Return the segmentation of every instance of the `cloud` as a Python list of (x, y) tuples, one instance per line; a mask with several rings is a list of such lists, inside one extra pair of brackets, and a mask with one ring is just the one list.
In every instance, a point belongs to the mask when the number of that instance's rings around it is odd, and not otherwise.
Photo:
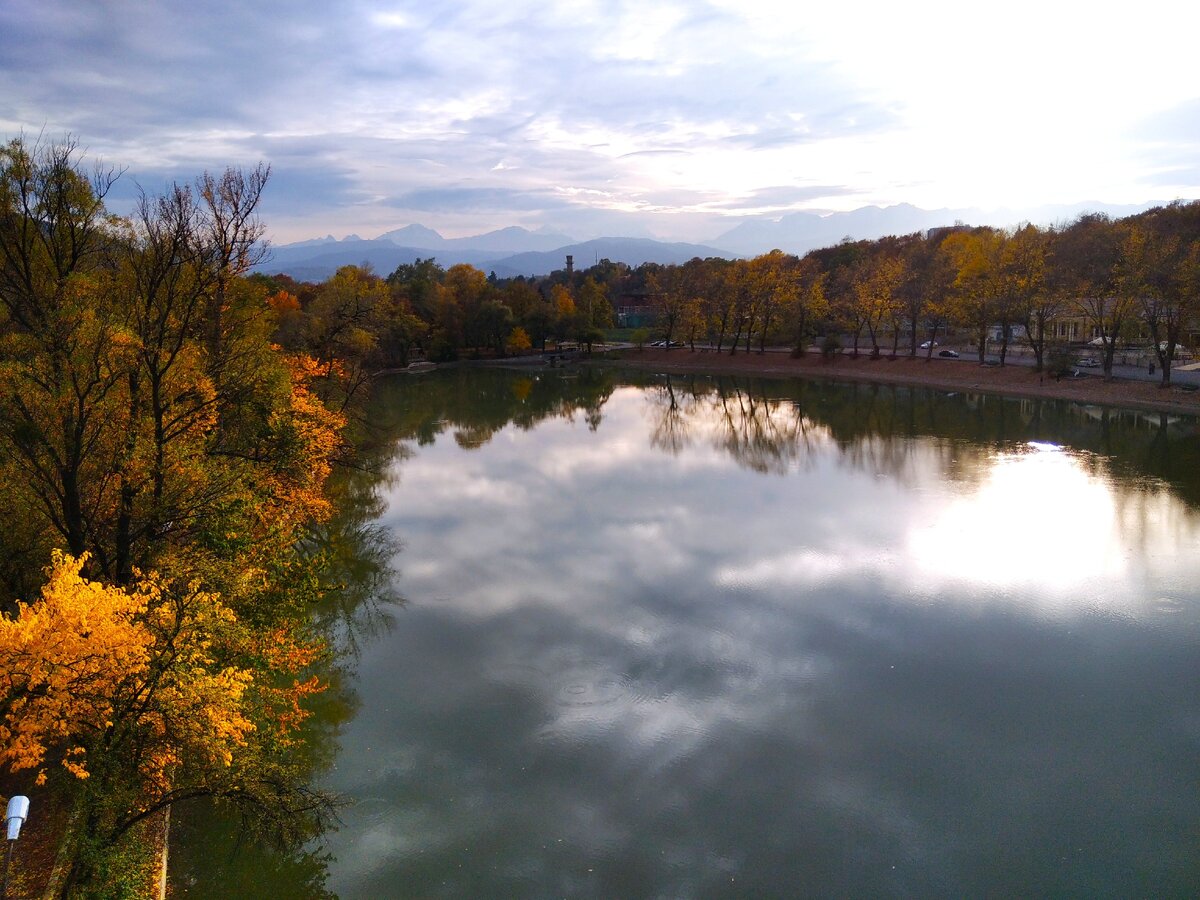
[(547, 191), (537, 192), (499, 188), (446, 187), (442, 188), (414, 190), (389, 199), (389, 205), (399, 208), (419, 211), (488, 212), (553, 208), (565, 205), (562, 199)]
[[(799, 206), (806, 182), (847, 186), (840, 203), (937, 200), (924, 206), (993, 205), (968, 194), (1044, 191), (1038, 202), (1069, 202), (1068, 191), (1115, 202), (1147, 199), (1112, 195), (1160, 180), (1154, 173), (1177, 164), (1151, 152), (1149, 177), (1128, 158), (1131, 110), (1144, 117), (1146, 83), (1158, 85), (1159, 136), (1185, 154), (1196, 148), (1195, 75), (1171, 49), (1181, 38), (1167, 34), (1160, 52), (1139, 64), (1128, 47), (1119, 70), (1095, 72), (1096, 87), (1079, 86), (1076, 45), (1059, 48), (1046, 91), (995, 57), (1001, 50), (970, 48), (971, 23), (956, 16), (953, 29), (934, 9), (797, 12), (757, 3), (661, 4), (459, 0), (435, 5), (363, 0), (334, 7), (316, 0), (133, 5), (119, 0), (64, 0), (0, 6), (0, 131), (79, 135), (84, 146), (144, 179), (269, 160), (280, 172), (306, 169), (300, 157), (311, 154), (313, 172), (331, 171), (334, 187), (321, 191), (306, 174), (292, 177), (297, 191), (279, 202), (271, 226), (323, 234), (342, 222), (363, 233), (396, 225), (394, 198), (412, 194), (428, 224), (441, 228), (555, 224), (582, 204), (555, 206), (556, 188), (605, 192), (612, 210), (634, 212), (647, 196), (710, 195), (703, 205), (687, 202), (671, 216), (649, 220), (649, 229), (713, 234), (717, 213), (770, 186), (796, 186)], [(1053, 16), (1041, 34), (997, 44), (1049, 51), (1069, 24)], [(1087, 23), (1085, 39), (1110, 47), (1115, 31), (1102, 21)], [(984, 53), (993, 66), (972, 65), (970, 80), (953, 75), (972, 53)], [(1067, 122), (1054, 85), (1076, 85)], [(1179, 171), (1182, 189), (1196, 185), (1192, 173)], [(1081, 156), (1079, 133), (1091, 135), (1089, 152)], [(455, 206), (432, 207), (439, 195)], [(1102, 134), (1078, 125), (1101, 123)]]
[(797, 208), (814, 201), (832, 197), (852, 196), (857, 191), (849, 186), (824, 184), (822, 185), (782, 185), (763, 188), (751, 191), (745, 195), (721, 200), (713, 204), (715, 207), (727, 209), (772, 209), (777, 210)]

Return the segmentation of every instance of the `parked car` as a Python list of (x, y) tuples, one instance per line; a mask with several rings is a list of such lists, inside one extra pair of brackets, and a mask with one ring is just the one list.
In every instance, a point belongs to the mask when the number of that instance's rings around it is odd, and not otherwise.
[(928, 350), (932, 347), (940, 346), (937, 341), (925, 341), (920, 345), (920, 349)]
[(1082, 358), (1077, 361), (1077, 365), (1082, 367), (1091, 368), (1099, 367), (1102, 364), (1097, 360), (1093, 358)]
[(959, 358), (960, 354), (956, 351), (951, 349), (944, 349), (939, 351), (937, 355), (944, 358)]

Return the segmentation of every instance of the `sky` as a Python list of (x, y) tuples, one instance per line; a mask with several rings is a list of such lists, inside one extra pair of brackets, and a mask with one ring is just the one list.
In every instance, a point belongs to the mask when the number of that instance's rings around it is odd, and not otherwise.
[(152, 193), (205, 172), (269, 162), (272, 174), (260, 214), (275, 243), (353, 233), (367, 238), (416, 222), (454, 238), (515, 224), (585, 238), (616, 234), (696, 241), (713, 239), (748, 217), (908, 203), (927, 209), (1028, 209), (1074, 203), (1138, 204), (1200, 197), (1200, 72), (1192, 45), (1200, 28), (1200, 5), (1168, 0), (1121, 4), (1018, 0), (1001, 5), (928, 0), (808, 4), (726, 0), (587, 2), (583, 0), (399, 0), (255, 0), (238, 3), (161, 0), (0, 0), (0, 138), (55, 140), (72, 134), (89, 157), (125, 170), (108, 205), (124, 213), (139, 189)]

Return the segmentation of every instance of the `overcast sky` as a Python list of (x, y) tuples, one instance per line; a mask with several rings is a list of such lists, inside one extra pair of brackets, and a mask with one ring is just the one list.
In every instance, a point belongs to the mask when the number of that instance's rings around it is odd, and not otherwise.
[(267, 161), (274, 171), (262, 215), (276, 242), (355, 232), (366, 238), (417, 221), (453, 237), (513, 224), (587, 237), (619, 233), (688, 240), (709, 239), (738, 224), (737, 216), (908, 203), (927, 208), (1020, 207), (1087, 201), (1130, 203), (1200, 197), (1200, 73), (1193, 45), (1200, 28), (1200, 4), (1163, 0), (1110, 4), (1045, 1), (986, 4), (955, 2), (634, 2), (242, 0), (238, 3), (111, 0), (0, 0), (0, 135), (58, 138), (69, 131), (94, 156), (128, 169), (112, 205), (118, 210), (139, 185), (152, 192), (203, 171)]

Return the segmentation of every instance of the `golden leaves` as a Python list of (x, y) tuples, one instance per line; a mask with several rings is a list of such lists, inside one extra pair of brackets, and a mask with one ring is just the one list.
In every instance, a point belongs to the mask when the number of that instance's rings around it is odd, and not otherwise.
[[(147, 791), (168, 791), (175, 769), (185, 761), (228, 768), (254, 728), (251, 695), (257, 688), (253, 671), (223, 662), (238, 647), (239, 635), (237, 619), (216, 595), (192, 587), (174, 592), (156, 574), (141, 575), (130, 590), (104, 585), (81, 576), (86, 560), (55, 552), (39, 601), (24, 607), (15, 619), (0, 619), (0, 762), (14, 770), (36, 768), (53, 759), (80, 780), (91, 776), (92, 759), (129, 739), (144, 751), (137, 764)], [(300, 721), (299, 700), (320, 688), (316, 683), (297, 684), (286, 696), (289, 726)], [(311, 661), (316, 650), (278, 650), (276, 660), (297, 671)], [(282, 629), (276, 643), (285, 649), (290, 643)]]

